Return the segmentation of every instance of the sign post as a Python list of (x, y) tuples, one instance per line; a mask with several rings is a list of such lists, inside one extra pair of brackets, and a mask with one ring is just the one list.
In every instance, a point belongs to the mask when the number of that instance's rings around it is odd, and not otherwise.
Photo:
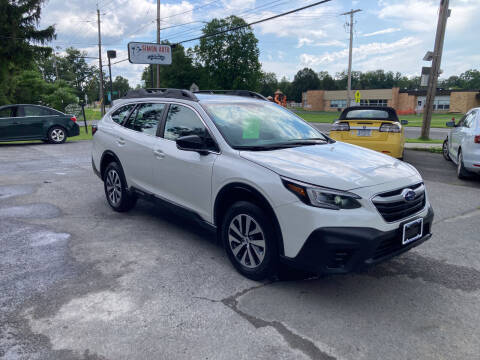
[(137, 64), (150, 64), (167, 65), (171, 65), (172, 61), (172, 54), (170, 45), (157, 44), (153, 43), (130, 42), (128, 45), (128, 58), (130, 63)]

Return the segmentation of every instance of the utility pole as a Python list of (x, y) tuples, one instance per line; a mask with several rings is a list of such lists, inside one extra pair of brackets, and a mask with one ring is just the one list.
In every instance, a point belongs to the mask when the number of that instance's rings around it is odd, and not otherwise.
[(450, 15), (449, 4), (449, 0), (441, 0), (440, 3), (439, 14), (436, 33), (434, 49), (432, 60), (432, 64), (428, 81), (428, 85), (422, 125), (421, 138), (429, 139), (431, 121), (433, 110), (433, 106), (440, 69), (446, 27), (447, 19)]
[(360, 9), (353, 10), (353, 8), (351, 11), (340, 14), (343, 15), (350, 15), (350, 20), (349, 25), (350, 29), (349, 50), (348, 76), (347, 85), (347, 107), (350, 106), (352, 97), (351, 90), (351, 79), (352, 57), (353, 34), (354, 19), (353, 15), (358, 12), (363, 11)]
[[(160, 0), (157, 0), (157, 44), (160, 44)], [(160, 88), (160, 66), (158, 63), (156, 66), (156, 73), (157, 77), (156, 86), (158, 88)]]
[(105, 113), (104, 95), (103, 82), (103, 74), (102, 61), (101, 40), (101, 36), (100, 15), (100, 11), (97, 6), (97, 11), (98, 33), (98, 39), (99, 61), (99, 72), (100, 70), (99, 77), (99, 94), (101, 106), (101, 114), (102, 118)]

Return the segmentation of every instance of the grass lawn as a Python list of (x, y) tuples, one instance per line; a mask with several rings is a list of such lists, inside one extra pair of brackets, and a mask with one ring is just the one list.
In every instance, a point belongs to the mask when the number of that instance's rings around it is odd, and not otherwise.
[[(100, 109), (86, 108), (85, 109), (85, 114), (87, 118), (87, 121), (96, 120), (100, 120), (101, 118), (101, 113)], [(83, 116), (80, 116), (79, 118), (79, 122), (82, 122), (83, 120)]]
[[(310, 122), (327, 123), (331, 123), (338, 118), (340, 114), (337, 112), (329, 112), (309, 111), (297, 110), (294, 112), (305, 120)], [(445, 123), (451, 120), (453, 116), (458, 121), (464, 114), (434, 114), (432, 118), (432, 122), (431, 127), (436, 128), (444, 128), (446, 127)], [(423, 119), (422, 115), (419, 116), (415, 115), (400, 115), (399, 118), (403, 120), (408, 120), (408, 124), (407, 127), (420, 127)]]
[(443, 144), (443, 141), (445, 140), (437, 139), (432, 139), (426, 140), (418, 138), (407, 138), (406, 141), (406, 143), (419, 143), (438, 144)]

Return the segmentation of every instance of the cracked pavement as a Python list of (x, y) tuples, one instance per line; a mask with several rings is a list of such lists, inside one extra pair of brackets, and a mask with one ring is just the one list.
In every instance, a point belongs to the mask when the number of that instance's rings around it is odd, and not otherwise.
[(85, 141), (56, 145), (40, 144), (0, 145), (0, 358), (13, 359), (370, 359), (473, 359), (480, 353), (480, 184), (478, 179), (463, 181), (456, 179), (454, 166), (437, 154), (408, 151), (405, 157), (423, 174), (436, 214), (432, 239), (411, 251), (364, 273), (320, 278), (304, 278), (299, 274), (288, 281), (252, 282), (236, 273), (213, 235), (186, 219), (143, 200), (128, 214), (113, 213), (105, 201), (102, 184), (92, 172), (90, 162), (90, 143)]

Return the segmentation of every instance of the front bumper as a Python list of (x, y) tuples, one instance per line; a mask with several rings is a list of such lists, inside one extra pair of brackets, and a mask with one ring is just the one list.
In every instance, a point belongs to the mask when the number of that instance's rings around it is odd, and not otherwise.
[(432, 235), (431, 230), (434, 214), (433, 210), (430, 206), (427, 213), (423, 218), (423, 237), (406, 245), (402, 245), (402, 231), (404, 224), (423, 216), (417, 216), (399, 224), (398, 228), (388, 231), (383, 231), (366, 227), (322, 227), (312, 232), (295, 258), (282, 258), (282, 260), (294, 266), (320, 274), (335, 274), (361, 271), (371, 266), (405, 252), (429, 239)]

